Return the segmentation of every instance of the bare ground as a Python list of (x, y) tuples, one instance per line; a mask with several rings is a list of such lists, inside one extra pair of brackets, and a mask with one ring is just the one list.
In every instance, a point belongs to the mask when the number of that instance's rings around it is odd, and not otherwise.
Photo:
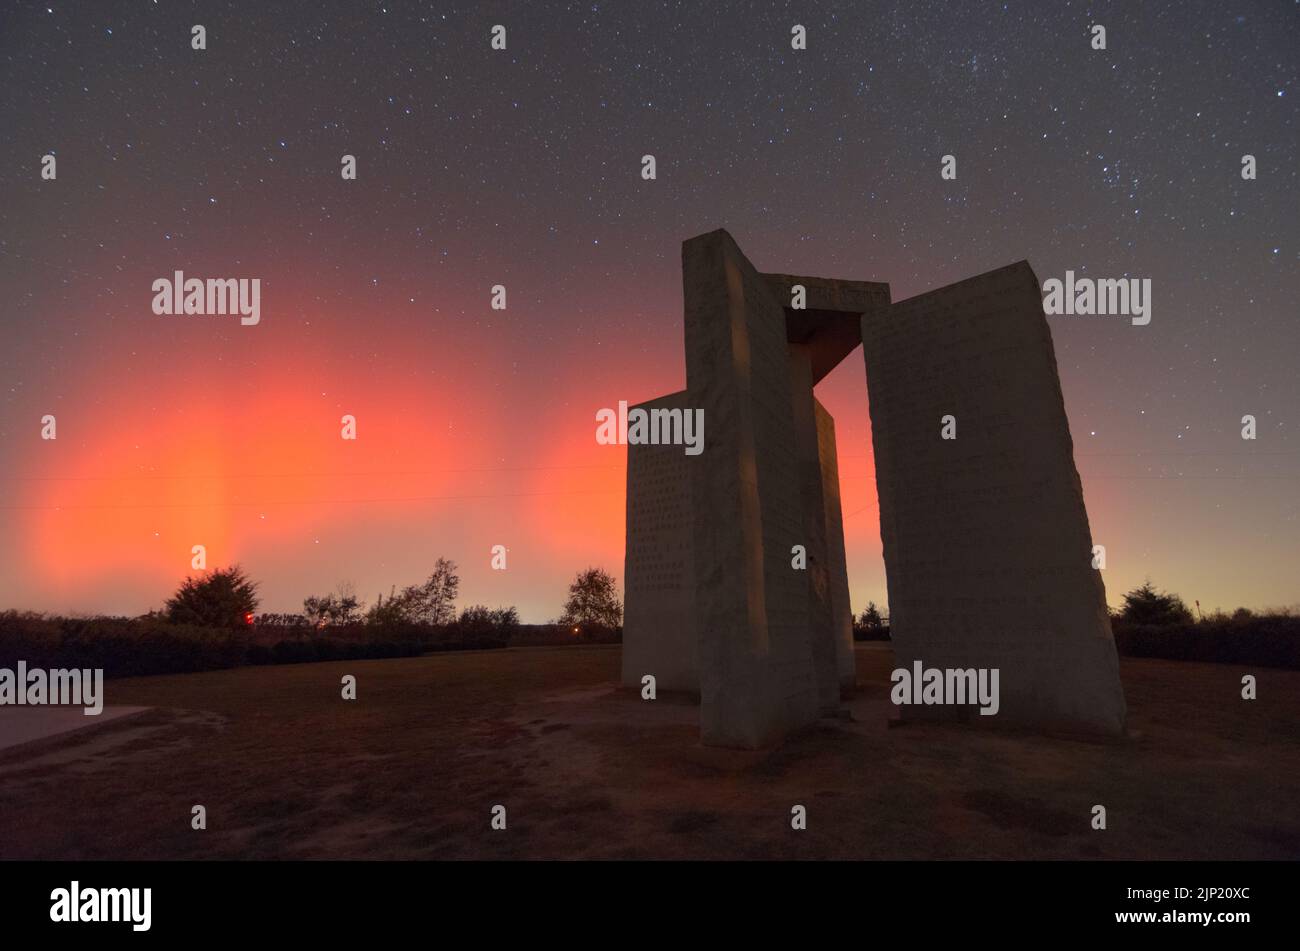
[[(774, 750), (752, 753), (707, 749), (698, 745), (696, 704), (678, 696), (645, 701), (617, 685), (619, 648), (574, 646), (432, 655), (420, 658), (296, 665), (109, 681), (108, 702), (153, 707), (149, 712), (93, 729), (0, 752), (0, 857), (45, 859), (246, 858), (833, 858), (837, 859), (1018, 858), (1300, 858), (1300, 672), (1140, 659), (1121, 660), (1130, 713), (1128, 738), (1104, 742), (927, 722), (889, 728), (889, 649), (871, 646), (857, 651), (860, 687), (848, 703), (852, 721), (825, 721)], [(1240, 677), (1248, 671), (1259, 678), (1259, 700), (1240, 700)], [(808, 830), (791, 831), (789, 810), (797, 803), (807, 807)], [(359, 700), (340, 699), (340, 677), (357, 675)], [(490, 808), (506, 805), (508, 830), (490, 829)], [(1094, 803), (1107, 808), (1107, 830), (1089, 827)], [(207, 830), (191, 830), (193, 805), (207, 808)]]

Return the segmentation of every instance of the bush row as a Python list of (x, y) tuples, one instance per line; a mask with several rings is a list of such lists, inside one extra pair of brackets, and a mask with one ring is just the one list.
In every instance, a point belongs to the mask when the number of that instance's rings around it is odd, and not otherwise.
[(875, 627), (869, 627), (854, 623), (853, 628), (853, 639), (858, 642), (869, 641), (890, 641), (890, 628), (888, 624)]
[(314, 631), (262, 625), (231, 630), (170, 623), (157, 619), (97, 618), (53, 618), (10, 611), (0, 613), (0, 667), (14, 668), (20, 659), (32, 668), (102, 668), (108, 677), (194, 672), (250, 665), (415, 656), (430, 651), (500, 648), (506, 646), (507, 637), (477, 628), (463, 631), (456, 624), (440, 626), (401, 625), (393, 628), (356, 625)]
[[(476, 624), (374, 626), (361, 624), (341, 625), (320, 630), (272, 624), (230, 630), (169, 623), (155, 618), (60, 618), (10, 611), (0, 613), (0, 667), (14, 668), (19, 660), (41, 668), (102, 668), (109, 677), (202, 671), (248, 665), (416, 656), (431, 651), (621, 642), (621, 629), (585, 626), (576, 631), (568, 625), (516, 625), (506, 630)], [(1203, 621), (1170, 625), (1141, 625), (1112, 620), (1118, 652), (1129, 656), (1300, 669), (1300, 618), (1283, 614), (1208, 618)], [(869, 632), (858, 627), (854, 639), (888, 639), (888, 627)]]
[(1117, 649), (1121, 654), (1129, 656), (1300, 669), (1300, 618), (1283, 614), (1207, 618), (1203, 621), (1159, 626), (1130, 624), (1117, 619), (1112, 621)]
[[(1283, 614), (1254, 615), (1246, 611), (1234, 616), (1219, 615), (1202, 620), (1159, 625), (1130, 623), (1117, 617), (1111, 619), (1117, 651), (1126, 656), (1300, 669), (1300, 617)], [(890, 640), (888, 625), (870, 629), (854, 625), (854, 641)]]

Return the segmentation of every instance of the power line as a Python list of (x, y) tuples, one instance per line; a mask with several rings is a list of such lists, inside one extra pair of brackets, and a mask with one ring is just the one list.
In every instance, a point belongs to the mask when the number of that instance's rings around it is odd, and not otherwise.
[(393, 470), (377, 472), (347, 473), (314, 471), (310, 472), (290, 473), (188, 474), (143, 474), (87, 476), (28, 476), (0, 475), (0, 481), (118, 481), (135, 479), (144, 480), (266, 479), (285, 478), (356, 478), (429, 475), (444, 473), (506, 472), (603, 469), (608, 470), (622, 470), (624, 466), (592, 465), (491, 467), (443, 468), (415, 470)]
[(463, 496), (420, 496), (375, 498), (286, 500), (251, 502), (230, 501), (179, 503), (160, 503), (53, 506), (0, 506), (0, 511), (67, 511), (202, 508), (223, 508), (240, 507), (263, 508), (285, 505), (331, 505), (406, 502), (487, 500), (523, 498), (558, 497), (582, 497), (620, 494), (623, 490), (569, 492), (471, 495)]

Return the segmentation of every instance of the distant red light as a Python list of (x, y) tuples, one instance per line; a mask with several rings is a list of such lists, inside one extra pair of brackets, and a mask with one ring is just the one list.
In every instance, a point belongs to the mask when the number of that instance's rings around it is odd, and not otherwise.
[(245, 624), (251, 626), (254, 621), (254, 614), (250, 612), (244, 615)]

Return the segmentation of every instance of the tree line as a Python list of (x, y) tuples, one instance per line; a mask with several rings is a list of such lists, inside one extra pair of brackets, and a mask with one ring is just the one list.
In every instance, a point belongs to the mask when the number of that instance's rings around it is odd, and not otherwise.
[[(515, 606), (492, 608), (477, 603), (457, 611), (460, 580), (456, 563), (440, 556), (427, 580), (398, 590), (395, 586), (368, 606), (361, 601), (350, 583), (340, 583), (332, 593), (305, 597), (301, 613), (258, 615), (259, 586), (240, 565), (217, 568), (198, 576), (186, 577), (165, 604), (161, 616), (172, 623), (231, 628), (258, 624), (319, 629), (361, 625), (385, 628), (408, 626), (443, 626), (455, 624), (468, 629), (508, 631), (520, 626)], [(581, 628), (619, 629), (622, 622), (622, 606), (614, 577), (602, 569), (590, 567), (576, 573), (557, 623)]]

